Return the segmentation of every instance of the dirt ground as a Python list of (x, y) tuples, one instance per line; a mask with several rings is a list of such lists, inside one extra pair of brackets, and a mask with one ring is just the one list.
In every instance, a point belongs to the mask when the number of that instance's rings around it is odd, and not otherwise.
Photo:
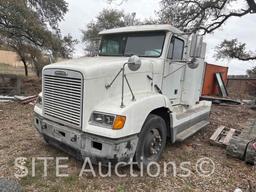
[[(170, 169), (170, 174), (165, 175), (161, 172), (159, 177), (153, 178), (148, 175), (141, 177), (132, 177), (128, 173), (128, 177), (120, 178), (115, 175), (104, 178), (98, 176), (99, 171), (95, 165), (96, 177), (91, 174), (85, 174), (81, 177), (78, 177), (82, 167), (82, 163), (62, 152), (46, 144), (33, 127), (33, 106), (29, 105), (23, 105), (16, 103), (0, 103), (0, 177), (14, 178), (15, 168), (14, 163), (16, 157), (27, 157), (28, 159), (26, 166), (29, 166), (29, 176), (18, 180), (25, 191), (117, 191), (173, 191), (177, 192), (182, 191), (233, 191), (237, 186), (245, 190), (248, 186), (248, 181), (254, 184), (256, 183), (256, 171), (255, 167), (248, 165), (241, 161), (227, 157), (223, 148), (210, 145), (209, 140), (210, 136), (219, 125), (224, 125), (231, 128), (242, 129), (244, 125), (249, 118), (256, 118), (256, 112), (248, 109), (246, 106), (213, 106), (211, 114), (211, 124), (181, 144), (172, 144), (168, 143), (161, 161), (161, 165), (165, 162), (174, 162), (178, 165), (184, 161), (191, 161), (191, 167), (192, 175), (186, 178), (178, 176), (174, 177)], [(43, 177), (43, 166), (42, 162), (36, 162), (36, 175), (32, 178), (31, 167), (31, 157), (44, 157), (46, 156), (59, 157), (69, 157), (68, 164), (68, 171), (69, 176), (64, 178), (57, 178), (55, 175), (55, 161), (49, 161), (48, 177)], [(198, 175), (195, 170), (195, 166), (198, 159), (204, 157), (210, 157), (216, 165), (214, 174), (205, 178)], [(129, 167), (124, 167), (121, 172), (124, 174), (129, 172)], [(138, 169), (135, 173), (139, 173)]]

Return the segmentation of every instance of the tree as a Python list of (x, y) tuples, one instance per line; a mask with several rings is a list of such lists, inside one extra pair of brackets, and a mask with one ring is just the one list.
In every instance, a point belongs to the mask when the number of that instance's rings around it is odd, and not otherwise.
[(247, 51), (246, 48), (246, 44), (244, 43), (239, 43), (237, 39), (234, 39), (230, 40), (224, 40), (221, 44), (217, 46), (217, 50), (216, 57), (219, 58), (223, 58), (238, 59), (244, 61), (255, 60), (256, 58), (256, 54), (250, 51)]
[(45, 1), (37, 0), (0, 0), (0, 39), (1, 43), (15, 51), (19, 56), (24, 65), (25, 70), (25, 74), (28, 75), (28, 61), (31, 60), (32, 54), (39, 51), (43, 52), (51, 50), (56, 57), (63, 54), (61, 51), (66, 50), (66, 41), (69, 40), (70, 42), (70, 37), (67, 39), (62, 37), (60, 31), (58, 27), (58, 23), (63, 19), (65, 14), (68, 10), (68, 6), (65, 0), (43, 0)]
[(158, 13), (162, 21), (170, 23), (183, 30), (191, 32), (201, 31), (203, 34), (210, 33), (214, 31), (220, 27), (228, 20), (233, 17), (240, 17), (244, 16), (248, 14), (252, 14), (256, 13), (256, 4), (254, 0), (243, 0), (244, 5), (241, 8), (235, 9), (232, 7), (235, 3), (242, 2), (237, 0), (201, 0), (197, 1), (193, 0), (161, 0), (161, 11)]
[(248, 68), (247, 73), (249, 76), (250, 77), (256, 77), (256, 66), (251, 69), (249, 69)]
[[(57, 51), (55, 52), (59, 52), (61, 57), (64, 58), (68, 59), (72, 58), (73, 54), (75, 50), (74, 46), (77, 44), (78, 44), (78, 40), (74, 39), (73, 38), (69, 33), (68, 35), (63, 37), (61, 40), (60, 44), (57, 48)], [(59, 47), (59, 51), (58, 49)]]
[(72, 58), (72, 54), (74, 51), (74, 45), (77, 44), (77, 40), (74, 40), (71, 35), (68, 34), (68, 35), (56, 42), (55, 41), (54, 47), (50, 50), (44, 50), (38, 49), (34, 47), (28, 46), (23, 45), (17, 52), (20, 50), (24, 50), (19, 54), (26, 54), (21, 58), (25, 58), (25, 62), (32, 64), (32, 66), (37, 76), (39, 77), (44, 66), (51, 63), (52, 62), (56, 61), (59, 57), (66, 59), (68, 59)]
[[(242, 17), (249, 14), (256, 14), (256, 4), (255, 0), (198, 0), (200, 1), (192, 0), (161, 0), (161, 10), (158, 14), (162, 23), (170, 23), (175, 26), (181, 29), (190, 33), (195, 32), (199, 32), (203, 34), (211, 33), (223, 26), (226, 22), (232, 18), (237, 17)], [(250, 60), (256, 60), (256, 54), (250, 51), (246, 51), (246, 44), (240, 43), (235, 39), (232, 40), (224, 40), (217, 48), (217, 52), (216, 56), (223, 57), (234, 58), (245, 61)], [(240, 4), (239, 8), (234, 8), (239, 6), (232, 6), (236, 4)]]
[(150, 25), (161, 24), (161, 21), (157, 18), (148, 18), (144, 19), (141, 23), (141, 24), (146, 25)]
[(121, 11), (113, 9), (102, 9), (104, 10), (98, 14), (100, 15), (97, 16), (95, 21), (91, 21), (87, 26), (87, 30), (82, 30), (83, 36), (82, 40), (85, 44), (85, 51), (89, 54), (87, 55), (93, 56), (97, 54), (97, 52), (99, 45), (99, 41), (100, 39), (98, 35), (99, 32), (105, 29), (109, 29), (114, 28), (121, 27), (138, 24), (139, 22), (136, 18), (135, 19), (136, 15), (135, 13), (129, 14), (125, 14)]

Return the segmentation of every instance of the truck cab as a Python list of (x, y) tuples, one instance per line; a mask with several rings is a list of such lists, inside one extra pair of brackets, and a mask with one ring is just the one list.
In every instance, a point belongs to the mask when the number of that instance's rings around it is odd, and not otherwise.
[(88, 157), (95, 163), (101, 162), (104, 164), (122, 162), (128, 163), (134, 161), (147, 165), (151, 162), (159, 160), (167, 142), (181, 142), (208, 124), (211, 102), (199, 100), (202, 88), (205, 64), (204, 60), (206, 45), (199, 36), (186, 34), (170, 25), (143, 25), (111, 29), (100, 32), (101, 40), (98, 57), (87, 57), (59, 62), (44, 67), (42, 74), (42, 91), (39, 95), (38, 101), (34, 108), (35, 116), (34, 120), (35, 126), (46, 142), (80, 159)]

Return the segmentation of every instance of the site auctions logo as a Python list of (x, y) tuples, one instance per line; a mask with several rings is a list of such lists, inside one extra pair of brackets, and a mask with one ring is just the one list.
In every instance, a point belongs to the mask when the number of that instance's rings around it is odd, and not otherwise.
[(199, 176), (204, 177), (208, 177), (214, 174), (215, 170), (215, 164), (212, 159), (205, 157), (200, 159), (199, 159), (196, 164), (196, 170)]
[[(154, 177), (164, 176), (165, 177), (169, 176), (178, 177), (189, 177), (193, 174), (197, 173), (196, 174), (201, 177), (209, 177), (214, 174), (215, 170), (215, 164), (213, 160), (209, 158), (205, 157), (197, 160), (197, 162), (193, 163), (189, 161), (178, 163), (172, 161), (160, 163), (156, 162), (150, 162), (146, 167), (131, 160), (129, 163), (121, 162), (114, 165), (109, 162), (107, 165), (102, 165), (101, 161), (97, 165), (93, 165), (90, 158), (86, 157), (84, 161), (80, 171), (77, 175), (79, 177), (89, 176), (98, 177), (96, 176), (105, 177), (110, 177), (113, 175), (120, 177), (141, 177), (145, 176)], [(15, 159), (15, 170), (16, 168), (15, 177), (18, 178), (23, 178), (28, 176), (37, 177), (40, 171), (40, 176), (47, 177), (49, 173), (49, 169), (53, 169), (53, 166), (50, 167), (49, 164), (54, 162), (55, 176), (58, 177), (69, 177), (68, 169), (69, 167), (67, 163), (69, 159), (68, 157), (33, 157), (30, 159), (24, 157), (20, 157)], [(43, 164), (43, 169), (42, 166), (38, 166), (39, 163)], [(139, 169), (134, 169), (135, 166), (139, 167)], [(37, 170), (42, 169), (39, 171)]]

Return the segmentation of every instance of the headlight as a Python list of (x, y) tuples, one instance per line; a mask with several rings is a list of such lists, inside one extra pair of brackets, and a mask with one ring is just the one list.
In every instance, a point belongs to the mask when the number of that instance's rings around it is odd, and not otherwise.
[(93, 112), (90, 119), (90, 123), (98, 126), (102, 126), (107, 128), (118, 129), (122, 129), (124, 126), (126, 118), (125, 116), (114, 115), (112, 114), (108, 114), (97, 112)]
[(40, 96), (39, 95), (36, 101), (36, 105), (42, 105), (42, 97)]

